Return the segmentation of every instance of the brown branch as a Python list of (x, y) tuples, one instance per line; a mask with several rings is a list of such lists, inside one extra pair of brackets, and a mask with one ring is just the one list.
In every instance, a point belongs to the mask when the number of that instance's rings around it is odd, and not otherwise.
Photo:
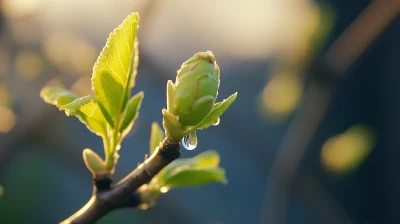
[(269, 183), (271, 183), (269, 193), (264, 200), (270, 202), (263, 208), (260, 223), (271, 223), (275, 224), (284, 222), (284, 217), (290, 193), (290, 188), (296, 173), (305, 154), (311, 140), (327, 110), (332, 99), (338, 77), (342, 77), (348, 69), (354, 62), (365, 50), (371, 43), (398, 14), (400, 0), (375, 0), (369, 5), (343, 34), (336, 40), (323, 57), (323, 60), (318, 62), (317, 69), (310, 71), (312, 82), (306, 93), (302, 105), (298, 108), (290, 125), (285, 135), (272, 165)]
[(180, 155), (179, 151), (180, 147), (179, 143), (170, 144), (165, 139), (164, 141), (158, 150), (149, 158), (139, 166), (131, 173), (121, 181), (114, 186), (104, 185), (100, 186), (95, 184), (92, 197), (85, 206), (69, 218), (62, 222), (62, 224), (86, 224), (93, 223), (111, 211), (121, 208), (128, 207), (136, 207), (138, 204), (137, 199), (134, 192), (141, 186), (147, 183), (160, 171), (171, 162), (179, 157)]

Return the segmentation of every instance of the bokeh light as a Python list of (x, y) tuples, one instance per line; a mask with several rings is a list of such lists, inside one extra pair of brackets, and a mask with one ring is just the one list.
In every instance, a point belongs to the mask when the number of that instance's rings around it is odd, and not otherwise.
[(3, 106), (0, 106), (0, 133), (7, 133), (15, 126), (16, 118), (12, 110), (7, 107)]
[(39, 0), (4, 0), (2, 5), (4, 14), (9, 18), (15, 19), (24, 17), (29, 15), (35, 12), (39, 7)]
[(299, 103), (301, 99), (303, 92), (303, 84), (296, 74), (290, 73), (285, 73), (274, 76), (265, 87), (261, 94), (259, 105), (261, 115), (265, 117), (269, 122), (277, 122), (281, 121), (291, 114), (295, 109)]
[(96, 52), (94, 46), (89, 43), (85, 41), (78, 39), (80, 40), (76, 40), (71, 49), (69, 49), (69, 55), (72, 68), (74, 68), (78, 73), (84, 75), (91, 75), (93, 64), (95, 63), (96, 57)]
[(43, 49), (46, 55), (52, 63), (53, 63), (59, 68), (66, 72), (71, 73), (71, 70), (74, 74), (83, 75), (90, 75), (91, 73), (92, 67), (96, 59), (96, 52), (94, 47), (89, 43), (77, 37), (74, 33), (68, 32), (56, 32), (46, 37), (43, 43)]
[(20, 79), (27, 81), (37, 78), (42, 72), (44, 68), (43, 61), (40, 55), (32, 51), (22, 51), (17, 54), (15, 59), (14, 66), (16, 73)]
[(325, 142), (322, 148), (321, 155), (321, 161), (324, 167), (329, 171), (336, 174), (346, 173), (353, 170), (359, 166), (367, 157), (373, 148), (375, 144), (375, 137), (374, 133), (371, 129), (366, 126), (358, 125), (352, 127), (348, 130), (343, 133), (336, 136), (332, 137)]
[(0, 84), (0, 106), (5, 106), (9, 105), (11, 97), (9, 91), (9, 90), (5, 84), (1, 83)]

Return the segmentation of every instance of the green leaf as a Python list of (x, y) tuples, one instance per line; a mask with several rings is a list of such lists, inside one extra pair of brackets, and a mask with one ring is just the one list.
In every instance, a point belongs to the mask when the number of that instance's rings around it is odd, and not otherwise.
[(129, 132), (134, 123), (138, 116), (140, 107), (144, 96), (144, 92), (140, 92), (131, 98), (127, 105), (123, 120), (122, 121), (120, 129), (120, 132)]
[(152, 155), (155, 150), (159, 145), (162, 140), (163, 142), (164, 136), (163, 131), (159, 125), (158, 126), (157, 122), (153, 122), (151, 126), (151, 130), (150, 145), (150, 155)]
[(178, 172), (170, 178), (165, 182), (165, 186), (169, 188), (175, 187), (192, 186), (198, 186), (207, 184), (215, 182), (218, 182), (226, 184), (227, 180), (225, 176), (225, 170), (221, 168), (186, 168), (188, 169), (183, 169)]
[(150, 183), (150, 187), (158, 190), (163, 187), (172, 188), (170, 187), (191, 186), (196, 186), (205, 184), (213, 182), (227, 183), (224, 170), (218, 167), (220, 159), (218, 153), (213, 150), (209, 150), (192, 158), (186, 159), (180, 159), (176, 160), (163, 169), (160, 173), (156, 175)]
[(207, 128), (211, 126), (225, 111), (236, 99), (237, 97), (237, 93), (234, 93), (229, 97), (221, 102), (215, 104), (209, 115), (202, 121), (200, 123), (197, 127), (198, 129), (202, 130)]
[(55, 87), (46, 87), (41, 90), (40, 95), (43, 100), (47, 103), (57, 106), (58, 108), (73, 101), (78, 98), (78, 96), (71, 92), (67, 90), (61, 88)]
[(126, 88), (125, 98), (124, 98), (122, 110), (121, 111), (125, 110), (126, 105), (128, 102), (130, 96), (130, 92), (132, 88), (133, 88), (135, 84), (135, 80), (137, 73), (137, 69), (139, 62), (139, 52), (138, 45), (139, 43), (137, 39), (135, 39), (134, 46), (134, 55), (132, 61), (133, 59), (130, 69), (129, 74), (132, 74), (129, 76), (128, 83), (128, 84), (130, 88)]
[(86, 124), (89, 130), (96, 134), (100, 136), (107, 136), (107, 130), (106, 126), (107, 122), (101, 111), (96, 99), (94, 96), (86, 96), (75, 100), (72, 102), (61, 107), (60, 106), (60, 110), (64, 110), (68, 116), (73, 115), (77, 116), (82, 123)]
[(73, 115), (77, 115), (78, 112), (81, 108), (82, 107), (92, 102), (96, 102), (96, 98), (92, 96), (85, 96), (80, 98), (79, 98), (70, 103), (67, 104), (60, 107), (60, 110), (64, 110), (67, 116)]
[(74, 115), (78, 117), (80, 121), (86, 125), (90, 131), (100, 136), (106, 136), (106, 124), (105, 119), (99, 108), (95, 97), (91, 96), (87, 96), (80, 98), (73, 93), (67, 90), (55, 87), (47, 87), (42, 89), (40, 94), (44, 101), (50, 104), (57, 106), (61, 110), (65, 110), (67, 115)]
[(137, 62), (135, 46), (136, 33), (138, 26), (139, 16), (137, 13), (133, 13), (124, 20), (122, 24), (111, 33), (104, 48), (100, 54), (93, 68), (92, 88), (98, 100), (103, 112), (106, 117), (111, 117), (115, 120), (119, 120), (119, 116), (123, 110), (129, 95), (133, 83)]

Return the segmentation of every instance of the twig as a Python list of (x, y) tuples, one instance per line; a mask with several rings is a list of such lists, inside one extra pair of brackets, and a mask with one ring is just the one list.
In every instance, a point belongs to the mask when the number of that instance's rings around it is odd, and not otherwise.
[(171, 144), (164, 140), (161, 147), (149, 158), (124, 179), (114, 186), (109, 186), (102, 184), (100, 188), (99, 183), (98, 185), (99, 180), (95, 181), (95, 184), (92, 197), (86, 205), (73, 215), (61, 223), (64, 224), (86, 224), (93, 223), (111, 211), (119, 208), (130, 207), (136, 207), (140, 202), (137, 198), (137, 194), (134, 192), (141, 186), (147, 183), (160, 171), (171, 162), (179, 157), (180, 155), (179, 151), (180, 147), (179, 143)]
[(318, 65), (318, 69), (310, 71), (311, 73), (312, 83), (307, 91), (302, 104), (295, 113), (293, 120), (286, 133), (272, 165), (269, 183), (271, 183), (271, 188), (267, 190), (270, 193), (265, 197), (264, 202), (269, 201), (266, 208), (262, 207), (261, 223), (268, 223), (270, 224), (283, 223), (291, 184), (302, 159), (307, 149), (308, 145), (319, 125), (329, 105), (336, 86), (337, 78), (343, 76), (350, 66), (364, 51), (371, 43), (397, 15), (399, 11), (399, 0), (381, 0), (379, 1), (373, 1), (361, 14), (356, 20), (328, 50)]

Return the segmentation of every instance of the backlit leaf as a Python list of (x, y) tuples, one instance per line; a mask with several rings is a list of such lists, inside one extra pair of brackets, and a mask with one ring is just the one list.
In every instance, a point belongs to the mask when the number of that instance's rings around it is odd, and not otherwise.
[(41, 90), (40, 95), (43, 100), (47, 103), (57, 106), (58, 108), (73, 101), (79, 97), (75, 94), (67, 90), (61, 88), (55, 87), (46, 87)]
[(135, 56), (135, 45), (136, 33), (138, 26), (139, 17), (137, 13), (133, 13), (124, 20), (122, 24), (111, 33), (107, 41), (106, 45), (103, 49), (94, 66), (92, 81), (92, 88), (98, 100), (101, 107), (104, 108), (103, 113), (108, 113), (104, 116), (114, 118), (114, 121), (118, 119), (129, 96), (130, 91), (134, 78), (132, 75), (136, 73), (135, 62), (137, 65), (137, 60), (132, 60)]
[(87, 125), (88, 129), (98, 135), (102, 136), (106, 136), (107, 130), (106, 126), (107, 122), (101, 111), (96, 99), (94, 96), (86, 96), (77, 99), (70, 103), (60, 107), (60, 110), (64, 110), (68, 116), (73, 115), (77, 116), (81, 122)]

